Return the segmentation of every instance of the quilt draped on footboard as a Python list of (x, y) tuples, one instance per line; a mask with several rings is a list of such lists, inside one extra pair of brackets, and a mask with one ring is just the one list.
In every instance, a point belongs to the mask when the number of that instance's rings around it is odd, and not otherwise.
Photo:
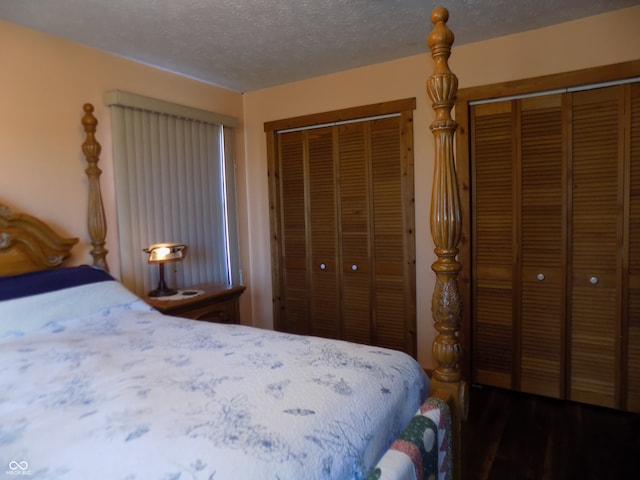
[(365, 480), (450, 480), (452, 476), (451, 429), (451, 417), (449, 407), (443, 400), (431, 396), (423, 404), (399, 437), (394, 442)]

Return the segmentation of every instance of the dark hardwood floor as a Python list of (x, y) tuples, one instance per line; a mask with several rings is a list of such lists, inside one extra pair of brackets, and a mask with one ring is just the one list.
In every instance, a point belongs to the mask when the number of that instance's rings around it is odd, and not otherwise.
[(518, 393), (491, 387), (471, 386), (469, 420), (463, 425), (462, 438), (462, 480), (518, 480), (523, 479), (540, 480), (607, 480), (640, 479), (640, 415), (571, 402)]

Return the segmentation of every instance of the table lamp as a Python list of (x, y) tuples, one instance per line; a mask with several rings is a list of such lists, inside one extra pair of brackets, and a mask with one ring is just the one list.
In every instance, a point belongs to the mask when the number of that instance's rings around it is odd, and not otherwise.
[(159, 283), (157, 288), (148, 293), (149, 297), (161, 297), (174, 295), (177, 293), (177, 289), (168, 288), (165, 282), (165, 263), (180, 261), (185, 257), (187, 249), (187, 245), (176, 243), (162, 243), (158, 244), (154, 244), (142, 250), (148, 254), (148, 263), (157, 263), (159, 266)]

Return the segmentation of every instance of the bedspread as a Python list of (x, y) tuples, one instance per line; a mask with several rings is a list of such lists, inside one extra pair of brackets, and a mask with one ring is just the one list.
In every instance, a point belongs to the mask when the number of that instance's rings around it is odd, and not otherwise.
[[(46, 479), (282, 479), (356, 479), (365, 477), (428, 396), (428, 379), (417, 363), (406, 354), (386, 349), (312, 337), (292, 335), (244, 326), (214, 324), (159, 315), (116, 282), (102, 282), (0, 303), (0, 478), (17, 478), (17, 474)], [(82, 314), (66, 314), (63, 304), (70, 304)], [(19, 316), (26, 304), (32, 316)]]

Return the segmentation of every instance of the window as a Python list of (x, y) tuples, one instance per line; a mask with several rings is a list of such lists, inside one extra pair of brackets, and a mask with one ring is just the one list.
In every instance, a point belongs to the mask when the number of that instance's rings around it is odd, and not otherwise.
[(234, 150), (233, 137), (237, 121), (233, 118), (120, 91), (107, 93), (106, 102), (111, 108), (113, 138), (117, 215), (121, 265), (121, 279), (124, 285), (139, 295), (145, 295), (158, 281), (158, 270), (149, 268), (143, 249), (154, 243), (179, 242), (188, 245), (188, 254), (183, 262), (172, 264), (167, 270), (167, 282), (173, 286), (186, 287), (205, 282), (241, 283), (235, 207)]

